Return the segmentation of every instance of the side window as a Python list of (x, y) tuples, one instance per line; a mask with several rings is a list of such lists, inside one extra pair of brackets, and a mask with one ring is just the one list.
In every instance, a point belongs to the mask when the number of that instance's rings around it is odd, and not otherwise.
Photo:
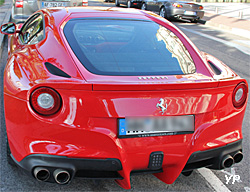
[(24, 44), (34, 44), (39, 42), (44, 39), (44, 31), (43, 18), (41, 14), (36, 14), (24, 24), (23, 28), (21, 29), (20, 38), (21, 42)]

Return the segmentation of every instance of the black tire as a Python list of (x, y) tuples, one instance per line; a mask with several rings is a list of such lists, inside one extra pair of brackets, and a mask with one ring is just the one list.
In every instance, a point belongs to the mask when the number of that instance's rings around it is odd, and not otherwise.
[(127, 3), (127, 8), (131, 8), (132, 5), (130, 0), (128, 0)]
[(115, 4), (118, 8), (120, 6), (119, 1), (120, 0), (115, 0)]
[(161, 7), (159, 15), (165, 18), (167, 18), (167, 12), (165, 7)]
[(101, 182), (101, 180), (99, 179), (93, 179), (92, 181), (94, 186), (100, 186)]
[(6, 152), (7, 160), (8, 164), (12, 166), (16, 166), (16, 165), (11, 156), (11, 152), (8, 141), (6, 141)]
[(146, 3), (143, 3), (141, 7), (142, 10), (147, 10), (147, 6)]
[(190, 171), (186, 172), (182, 172), (183, 175), (187, 177), (191, 175), (193, 171)]
[(199, 21), (199, 19), (194, 19), (189, 21), (191, 21), (191, 23), (198, 23)]

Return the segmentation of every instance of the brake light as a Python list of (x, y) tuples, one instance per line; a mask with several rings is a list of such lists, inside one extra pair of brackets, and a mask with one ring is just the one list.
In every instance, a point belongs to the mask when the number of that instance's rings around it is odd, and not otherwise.
[(23, 8), (23, 0), (16, 0), (15, 5), (15, 7), (19, 8)]
[(82, 6), (88, 6), (88, 0), (82, 0)]
[(182, 8), (183, 6), (182, 5), (177, 3), (173, 3), (172, 6), (178, 8)]
[(46, 87), (42, 87), (37, 89), (31, 94), (30, 102), (31, 106), (35, 112), (41, 115), (47, 116), (52, 115), (56, 113), (60, 110), (61, 106), (61, 98), (59, 94), (54, 90), (50, 88)]
[(248, 90), (246, 85), (245, 83), (241, 83), (237, 85), (233, 92), (232, 98), (233, 104), (235, 108), (239, 108), (243, 107), (244, 103), (245, 104), (247, 97)]
[(199, 8), (197, 9), (202, 10), (203, 8), (203, 6), (199, 6)]

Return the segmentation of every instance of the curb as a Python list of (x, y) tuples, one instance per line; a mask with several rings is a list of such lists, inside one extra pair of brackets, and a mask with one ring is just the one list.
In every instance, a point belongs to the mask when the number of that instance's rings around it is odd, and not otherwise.
[(210, 21), (202, 21), (206, 24), (205, 25), (218, 28), (229, 32), (236, 35), (247, 38), (250, 38), (250, 31), (248, 30), (237, 28), (233, 28), (227, 25), (225, 25), (217, 23)]
[[(2, 23), (0, 23), (0, 25), (1, 25), (10, 21), (10, 18), (12, 5), (11, 3), (8, 10), (6, 13)], [(5, 37), (5, 35), (0, 33), (0, 58), (1, 58), (3, 46)]]

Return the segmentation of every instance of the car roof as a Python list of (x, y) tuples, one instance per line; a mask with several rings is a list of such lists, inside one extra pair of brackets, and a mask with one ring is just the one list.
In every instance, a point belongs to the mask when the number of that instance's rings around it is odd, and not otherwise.
[[(55, 21), (54, 25), (58, 26), (60, 25), (62, 20), (69, 17), (70, 19), (74, 18), (89, 17), (103, 17), (126, 18), (137, 19), (153, 21), (153, 18), (157, 18), (161, 20), (163, 20), (163, 18), (156, 14), (152, 12), (135, 9), (128, 9), (113, 7), (57, 7), (55, 8), (51, 8), (43, 9), (42, 12), (47, 13), (47, 15)], [(164, 22), (170, 24), (168, 25), (172, 25), (168, 21), (164, 19)]]
[(51, 13), (52, 14), (56, 12), (65, 11), (69, 14), (76, 13), (95, 13), (100, 12), (98, 13), (105, 12), (109, 12), (109, 14), (112, 14), (114, 12), (118, 13), (116, 12), (131, 14), (142, 14), (143, 16), (143, 12), (141, 10), (135, 9), (128, 9), (113, 7), (55, 7), (51, 8), (47, 8), (47, 11)]

